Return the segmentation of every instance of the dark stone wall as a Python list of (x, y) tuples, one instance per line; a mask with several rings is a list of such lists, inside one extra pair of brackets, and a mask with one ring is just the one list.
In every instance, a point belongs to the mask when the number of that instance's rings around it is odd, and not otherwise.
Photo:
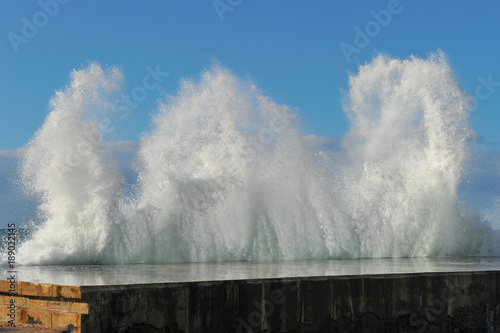
[(394, 275), (295, 278), (174, 283), (113, 286), (81, 287), (82, 299), (89, 303), (91, 313), (83, 318), (83, 332), (288, 332), (494, 332), (500, 332), (500, 272), (463, 272), (457, 273), (402, 274)]

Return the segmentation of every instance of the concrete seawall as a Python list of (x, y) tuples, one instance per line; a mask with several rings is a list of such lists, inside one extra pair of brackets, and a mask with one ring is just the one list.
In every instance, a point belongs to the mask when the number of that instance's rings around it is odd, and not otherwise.
[[(500, 332), (500, 271), (480, 272), (426, 273), (379, 275), (310, 277), (298, 278), (256, 279), (196, 282), (87, 286), (61, 286), (23, 282), (16, 303), (17, 319), (43, 326), (47, 323), (75, 331), (88, 332), (308, 332)], [(6, 292), (7, 281), (3, 281), (0, 291), (2, 295), (2, 308), (0, 321), (8, 321), (6, 309), (10, 298)], [(62, 319), (57, 322), (52, 319), (65, 317), (72, 320), (65, 325)]]

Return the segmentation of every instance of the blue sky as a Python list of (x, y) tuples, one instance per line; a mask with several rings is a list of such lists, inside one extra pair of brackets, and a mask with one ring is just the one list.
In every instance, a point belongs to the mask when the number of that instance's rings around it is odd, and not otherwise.
[[(333, 136), (348, 130), (348, 123), (342, 111), (341, 90), (347, 88), (348, 72), (355, 73), (359, 65), (369, 61), (379, 52), (403, 58), (413, 55), (424, 57), (430, 52), (441, 48), (447, 54), (461, 87), (473, 96), (481, 78), (500, 83), (500, 40), (497, 35), (500, 30), (500, 2), (402, 0), (398, 1), (238, 1), (149, 1), (145, 3), (137, 1), (85, 0), (42, 0), (38, 1), (1, 1), (0, 9), (0, 149), (9, 150), (24, 146), (41, 125), (48, 111), (48, 103), (56, 91), (68, 83), (70, 70), (94, 60), (102, 65), (116, 65), (122, 69), (129, 89), (139, 84), (146, 73), (145, 66), (158, 66), (171, 75), (135, 109), (134, 116), (122, 124), (115, 140), (134, 140), (149, 127), (149, 117), (162, 93), (175, 93), (180, 79), (195, 77), (215, 60), (242, 76), (251, 78), (260, 88), (277, 101), (299, 109), (304, 121), (304, 132), (323, 136)], [(488, 142), (500, 142), (500, 86), (494, 86), (492, 92), (479, 90), (488, 96), (471, 116), (472, 127)], [(340, 47), (341, 42), (355, 46), (355, 26), (364, 31), (375, 19), (373, 15), (392, 6), (396, 9), (386, 26), (379, 25), (380, 31), (347, 60)], [(14, 34), (24, 39), (23, 31), (26, 22), (39, 24), (38, 31), (26, 38), (26, 43), (12, 42)]]
[[(350, 127), (342, 109), (342, 89), (348, 89), (348, 76), (379, 53), (401, 58), (413, 55), (424, 57), (440, 48), (446, 53), (461, 88), (479, 100), (478, 108), (471, 113), (470, 123), (481, 139), (478, 149), (494, 153), (500, 149), (500, 22), (500, 1), (433, 1), (429, 0), (373, 1), (307, 1), (303, 0), (271, 1), (259, 0), (183, 1), (42, 0), (38, 1), (0, 1), (0, 150), (4, 159), (16, 160), (15, 150), (26, 145), (43, 122), (48, 112), (48, 104), (55, 92), (69, 83), (69, 73), (94, 60), (104, 66), (120, 66), (125, 76), (126, 92), (141, 84), (149, 66), (170, 74), (134, 110), (132, 116), (121, 122), (111, 139), (137, 141), (139, 136), (149, 128), (151, 114), (164, 94), (175, 94), (182, 78), (195, 78), (216, 60), (240, 76), (249, 78), (271, 98), (298, 110), (303, 120), (303, 133), (326, 137), (334, 137), (346, 132)], [(1, 169), (4, 178), (10, 178), (13, 167)], [(356, 48), (356, 52), (345, 56), (346, 44)], [(361, 41), (358, 32), (370, 29), (368, 37)], [(381, 11), (392, 13), (389, 19)]]

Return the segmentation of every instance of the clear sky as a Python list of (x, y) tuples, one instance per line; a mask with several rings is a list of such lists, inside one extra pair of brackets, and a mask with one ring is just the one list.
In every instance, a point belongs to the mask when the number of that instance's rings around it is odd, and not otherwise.
[(175, 1), (50, 0), (30, 1), (0, 1), (0, 150), (12, 150), (24, 146), (42, 124), (48, 112), (48, 103), (56, 91), (68, 83), (71, 70), (91, 61), (120, 67), (124, 74), (128, 91), (142, 82), (149, 66), (171, 74), (134, 109), (134, 114), (121, 124), (113, 140), (137, 140), (139, 135), (149, 128), (149, 116), (164, 93), (175, 93), (181, 78), (194, 78), (216, 60), (242, 77), (247, 77), (276, 101), (298, 109), (304, 121), (304, 132), (322, 136), (334, 136), (347, 131), (349, 125), (342, 111), (342, 89), (347, 89), (348, 73), (356, 73), (359, 65), (369, 61), (379, 52), (404, 59), (412, 55), (423, 57), (440, 48), (446, 53), (462, 89), (480, 98), (478, 109), (471, 114), (471, 122), (475, 131), (483, 137), (487, 150), (498, 150), (500, 139), (500, 27), (500, 1), (433, 1), (429, 0), (373, 1), (237, 0)]

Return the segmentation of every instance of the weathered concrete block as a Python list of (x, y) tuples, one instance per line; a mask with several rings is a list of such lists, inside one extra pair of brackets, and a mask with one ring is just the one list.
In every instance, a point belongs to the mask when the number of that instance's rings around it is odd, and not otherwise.
[[(273, 279), (261, 279), (107, 286), (62, 286), (39, 284), (23, 284), (21, 290), (29, 295), (16, 296), (17, 315), (25, 322), (80, 328), (82, 332), (295, 332), (494, 332), (500, 331), (500, 271), (487, 272), (476, 272), (317, 277)], [(6, 293), (7, 283), (0, 283), (0, 303), (8, 304), (10, 297)], [(7, 314), (5, 306), (0, 313), (0, 321), (5, 320)]]

